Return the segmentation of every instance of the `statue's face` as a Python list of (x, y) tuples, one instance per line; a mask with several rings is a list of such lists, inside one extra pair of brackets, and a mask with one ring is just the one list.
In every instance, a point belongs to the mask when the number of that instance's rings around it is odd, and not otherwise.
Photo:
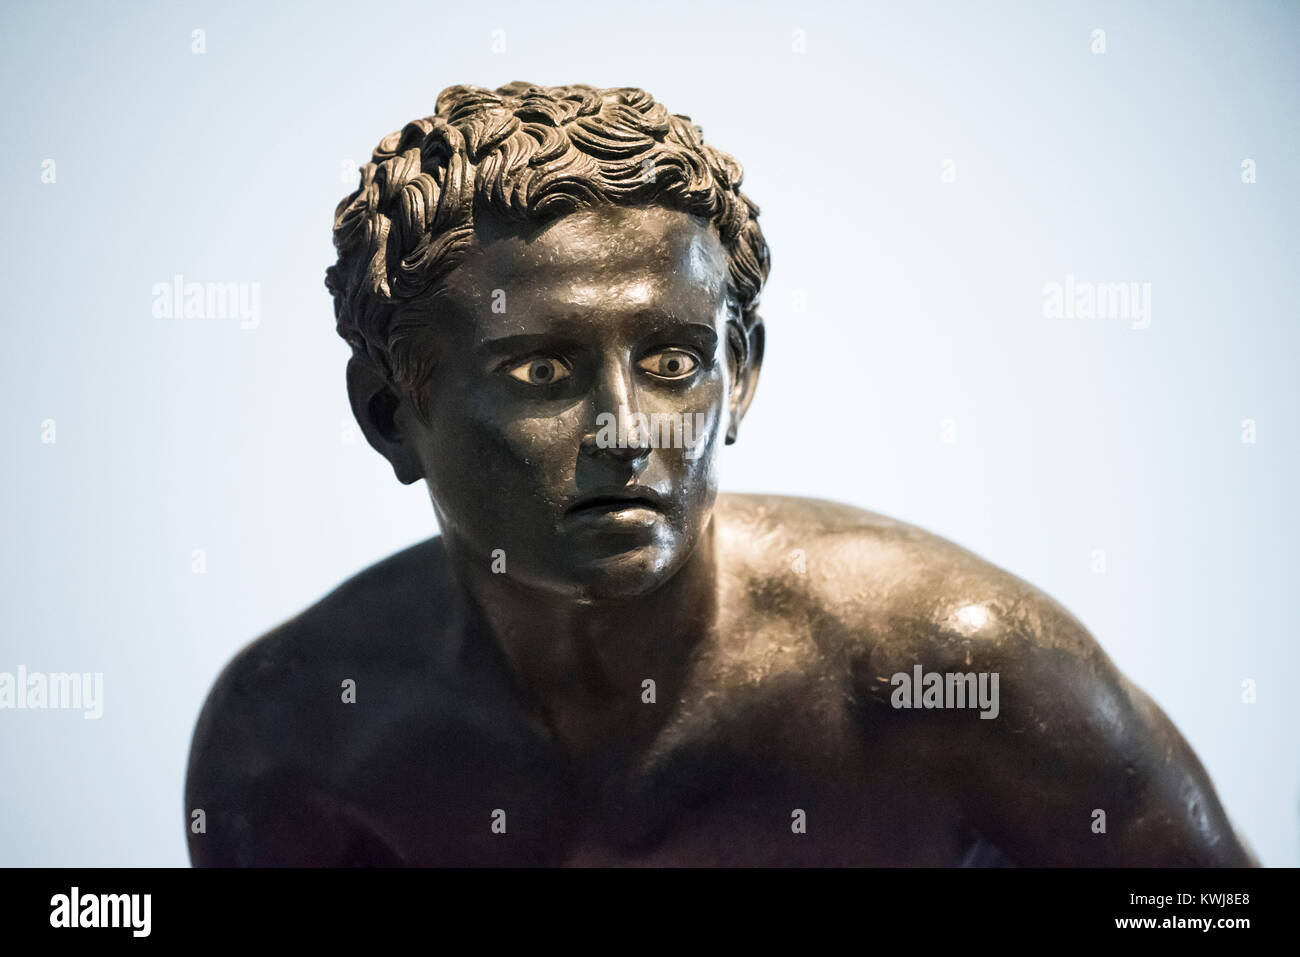
[[(400, 419), (403, 432), (415, 447), (444, 532), (469, 559), (500, 570), (515, 580), (580, 598), (642, 594), (665, 582), (690, 555), (709, 519), (716, 495), (716, 461), (727, 430), (734, 390), (725, 334), (729, 310), (726, 255), (716, 234), (703, 220), (662, 208), (607, 207), (575, 213), (530, 233), (480, 231), (478, 247), (451, 273), (429, 319), (438, 325), (434, 373), (427, 387), (428, 424), (407, 412)], [(641, 430), (657, 414), (661, 430)]]

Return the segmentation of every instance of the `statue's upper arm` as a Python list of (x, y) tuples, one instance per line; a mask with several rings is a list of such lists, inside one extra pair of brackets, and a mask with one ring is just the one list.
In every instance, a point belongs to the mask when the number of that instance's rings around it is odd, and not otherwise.
[(965, 722), (967, 764), (972, 786), (966, 799), (973, 826), (1022, 864), (1192, 865), (1238, 865), (1254, 863), (1230, 825), (1203, 766), (1173, 724), (1153, 701), (1120, 673), (1085, 628), (1047, 598), (1039, 598), (991, 641), (981, 643), (976, 654), (981, 668), (1000, 670), (1000, 706), (997, 720)]

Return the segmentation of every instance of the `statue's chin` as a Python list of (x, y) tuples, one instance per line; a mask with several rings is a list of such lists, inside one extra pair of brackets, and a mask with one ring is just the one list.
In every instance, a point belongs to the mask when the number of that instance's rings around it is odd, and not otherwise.
[(563, 577), (552, 577), (542, 586), (576, 600), (601, 600), (638, 597), (652, 593), (668, 582), (681, 564), (672, 551), (657, 544), (646, 544), (613, 554), (589, 558), (567, 569)]

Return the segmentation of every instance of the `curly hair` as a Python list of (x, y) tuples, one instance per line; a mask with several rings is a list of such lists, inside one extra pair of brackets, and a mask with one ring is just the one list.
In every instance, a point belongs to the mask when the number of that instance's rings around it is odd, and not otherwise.
[(743, 169), (733, 157), (703, 142), (702, 131), (685, 116), (669, 113), (645, 91), (634, 88), (599, 89), (584, 85), (544, 87), (517, 81), (494, 90), (462, 85), (446, 88), (437, 98), (435, 115), (413, 121), (382, 139), (360, 172), (360, 186), (336, 206), (333, 233), (338, 262), (327, 269), (325, 283), (333, 297), (337, 332), (352, 346), (354, 355), (376, 363), (390, 382), (415, 394), (432, 370), (427, 351), (411, 347), (422, 331), (415, 322), (395, 318), (400, 305), (436, 298), (440, 283), (475, 245), (475, 217), (495, 214), (507, 222), (540, 225), (577, 210), (605, 204), (666, 207), (702, 217), (714, 227), (728, 256), (729, 292), (738, 307), (740, 328), (728, 327), (728, 345), (746, 355), (749, 333), (758, 322), (757, 302), (770, 268), (769, 251), (757, 222), (759, 208), (740, 191)]

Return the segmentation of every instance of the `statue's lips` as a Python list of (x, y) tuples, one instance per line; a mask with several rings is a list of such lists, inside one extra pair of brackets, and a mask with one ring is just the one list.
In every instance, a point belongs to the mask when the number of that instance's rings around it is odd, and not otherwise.
[(648, 489), (627, 489), (616, 492), (598, 493), (583, 497), (568, 508), (565, 514), (566, 520), (578, 524), (610, 529), (633, 529), (650, 527), (665, 518), (661, 497), (652, 490)]

